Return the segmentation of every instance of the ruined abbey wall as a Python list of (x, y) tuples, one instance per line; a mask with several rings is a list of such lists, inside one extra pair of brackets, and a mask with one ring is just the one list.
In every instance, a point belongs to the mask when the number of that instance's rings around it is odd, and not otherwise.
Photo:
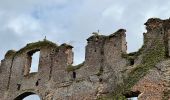
[[(136, 96), (140, 100), (170, 100), (170, 62), (169, 58), (170, 54), (170, 19), (164, 20), (156, 18), (151, 18), (145, 23), (147, 31), (144, 35), (144, 43), (142, 47), (136, 52), (131, 53), (127, 54), (127, 47), (125, 30), (121, 29), (114, 33), (108, 36), (100, 35), (97, 33), (87, 39), (87, 43), (85, 55), (85, 61), (81, 64), (74, 66), (72, 65), (73, 61), (73, 54), (72, 49), (73, 47), (67, 44), (63, 44), (59, 46), (56, 44), (47, 40), (37, 42), (28, 44), (24, 47), (19, 50), (20, 51), (9, 50), (6, 54), (0, 65), (0, 100), (21, 100), (25, 97), (32, 94), (38, 94), (42, 100), (110, 100), (125, 100), (126, 98)], [(38, 72), (34, 73), (29, 73), (30, 71), (32, 56), (36, 51), (40, 51), (39, 64), (38, 68)]]

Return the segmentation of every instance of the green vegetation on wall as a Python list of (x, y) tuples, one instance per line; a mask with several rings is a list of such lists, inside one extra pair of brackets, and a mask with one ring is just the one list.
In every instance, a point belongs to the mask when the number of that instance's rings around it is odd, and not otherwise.
[(125, 84), (126, 82), (125, 89), (125, 90), (129, 90), (133, 85), (136, 85), (134, 84), (140, 80), (138, 79), (140, 79), (147, 74), (147, 72), (151, 69), (159, 62), (165, 58), (165, 47), (163, 42), (158, 39), (158, 40), (153, 41), (152, 46), (153, 47), (148, 48), (145, 52), (142, 58), (142, 63), (135, 68), (134, 70), (129, 73), (128, 78), (127, 77), (124, 81)]
[(46, 40), (31, 43), (28, 44), (24, 47), (17, 51), (13, 50), (9, 50), (5, 55), (5, 58), (12, 57), (12, 58), (16, 56), (25, 52), (29, 52), (27, 51), (32, 50), (37, 49), (35, 51), (38, 49), (45, 48), (43, 47), (47, 48), (52, 47), (57, 49), (58, 48), (57, 44), (54, 43), (45, 39)]
[(170, 96), (170, 90), (165, 90), (163, 95), (163, 99), (161, 100), (169, 100)]
[(71, 65), (68, 65), (66, 70), (69, 72), (74, 71), (82, 67), (82, 65), (83, 67), (85, 62), (82, 63), (75, 66)]
[[(132, 86), (133, 86), (143, 77), (147, 74), (149, 70), (155, 67), (155, 65), (165, 58), (165, 51), (166, 53), (165, 49), (164, 42), (160, 41), (162, 40), (156, 39), (152, 42), (152, 46), (146, 50), (145, 51), (142, 56), (142, 61), (140, 65), (139, 65), (133, 70), (129, 73), (128, 77), (124, 79), (124, 83), (126, 84), (122, 85), (121, 90), (122, 93), (127, 93), (131, 90)], [(136, 53), (137, 55), (141, 53), (143, 49), (144, 51), (144, 47), (146, 47), (147, 46), (143, 46), (143, 48)]]
[(149, 70), (155, 67), (155, 65), (165, 58), (165, 51), (166, 53), (164, 42), (162, 40), (156, 39), (152, 41), (152, 43), (151, 47), (147, 48), (147, 44), (144, 44), (141, 49), (140, 48), (138, 52), (134, 52), (129, 54), (122, 54), (122, 58), (123, 57), (129, 60), (135, 59), (140, 55), (142, 55), (142, 61), (140, 65), (139, 65), (131, 71), (128, 75), (128, 77), (124, 78), (124, 84), (120, 84), (115, 90), (117, 90), (110, 95), (110, 96), (99, 98), (99, 100), (126, 100), (125, 96), (123, 95), (130, 92), (132, 87), (143, 77), (147, 74)]
[(5, 58), (12, 57), (13, 57), (13, 55), (17, 52), (14, 50), (10, 50), (5, 54)]
[(43, 47), (56, 47), (57, 49), (57, 45), (54, 43), (50, 41), (46, 40), (42, 41), (40, 41), (27, 44), (23, 49), (22, 47), (19, 51), (18, 50), (16, 54), (20, 54), (28, 50), (34, 49), (37, 48), (39, 49)]

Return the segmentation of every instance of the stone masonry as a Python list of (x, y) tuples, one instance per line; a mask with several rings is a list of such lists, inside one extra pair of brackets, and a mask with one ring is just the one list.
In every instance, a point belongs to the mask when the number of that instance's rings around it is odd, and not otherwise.
[[(145, 23), (147, 32), (143, 33), (144, 37), (144, 44), (137, 52), (127, 53), (126, 30), (124, 29), (120, 29), (116, 32), (108, 36), (100, 35), (97, 33), (93, 33), (94, 35), (88, 38), (87, 41), (85, 60), (83, 63), (76, 66), (72, 65), (73, 61), (73, 57), (72, 46), (67, 44), (63, 44), (59, 46), (52, 42), (45, 39), (42, 41), (37, 42), (28, 44), (24, 47), (17, 51), (13, 50), (9, 50), (0, 64), (0, 100), (21, 100), (27, 96), (32, 94), (36, 94), (40, 96), (41, 100), (125, 100), (130, 97), (138, 97), (139, 100), (170, 100), (170, 19), (162, 20), (158, 18), (151, 18)], [(40, 50), (39, 64), (38, 68), (38, 72), (30, 73), (31, 64), (32, 60), (32, 55)]]

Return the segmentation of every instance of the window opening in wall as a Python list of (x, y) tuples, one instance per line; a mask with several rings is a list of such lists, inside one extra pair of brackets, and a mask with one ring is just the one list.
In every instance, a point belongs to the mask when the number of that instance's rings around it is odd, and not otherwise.
[(102, 49), (101, 54), (102, 55), (104, 55), (104, 51)]
[(73, 72), (73, 77), (75, 80), (76, 76), (76, 72)]
[(135, 61), (134, 63), (134, 59), (130, 59), (130, 65), (134, 65)]
[(37, 81), (35, 85), (38, 86), (39, 85), (39, 81)]
[(35, 84), (37, 87), (39, 84), (40, 79), (39, 78)]
[(136, 91), (134, 92), (132, 91), (126, 94), (125, 93), (125, 97), (128, 99), (126, 100), (138, 100), (138, 96), (142, 93), (140, 91)]
[(99, 78), (99, 82), (102, 82), (104, 80), (101, 78)]
[(32, 56), (31, 63), (31, 65), (29, 73), (38, 72), (39, 60), (40, 55), (40, 51), (35, 52)]
[(17, 90), (20, 90), (21, 86), (21, 84), (17, 84)]

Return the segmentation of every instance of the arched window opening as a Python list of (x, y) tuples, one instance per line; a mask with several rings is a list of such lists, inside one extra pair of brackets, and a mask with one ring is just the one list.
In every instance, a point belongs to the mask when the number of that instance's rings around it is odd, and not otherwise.
[(32, 92), (26, 92), (22, 94), (15, 98), (14, 100), (40, 100), (40, 97), (36, 94)]

